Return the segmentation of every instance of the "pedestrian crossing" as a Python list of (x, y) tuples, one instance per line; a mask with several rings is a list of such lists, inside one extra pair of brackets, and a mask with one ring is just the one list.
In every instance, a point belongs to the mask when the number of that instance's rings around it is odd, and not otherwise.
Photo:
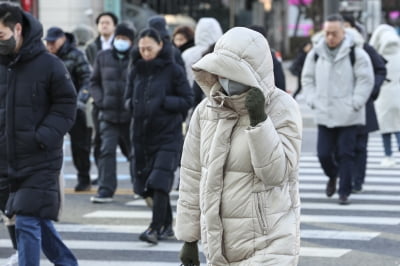
[[(376, 136), (369, 139), (369, 153), (366, 182), (362, 193), (350, 196), (352, 204), (347, 206), (337, 205), (337, 195), (327, 199), (324, 192), (327, 179), (320, 168), (318, 160), (314, 153), (303, 153), (300, 162), (300, 171), (301, 221), (301, 238), (300, 265), (321, 265), (321, 259), (330, 260), (344, 259), (363, 250), (363, 247), (382, 239), (389, 233), (398, 231), (400, 224), (400, 158), (398, 152), (394, 154), (398, 164), (392, 168), (382, 168), (379, 163), (383, 156), (383, 150), (380, 137)], [(131, 198), (119, 205), (91, 205), (90, 211), (81, 214), (83, 223), (57, 223), (56, 227), (64, 239), (66, 244), (72, 249), (79, 259), (79, 265), (112, 265), (116, 266), (137, 265), (153, 265), (166, 266), (179, 265), (179, 253), (182, 243), (176, 240), (160, 241), (158, 245), (152, 246), (138, 240), (138, 235), (146, 229), (152, 214), (150, 210), (142, 199)], [(3, 251), (11, 249), (11, 241), (3, 236), (0, 240), (0, 265), (4, 264)], [(171, 194), (171, 203), (175, 210), (178, 192), (174, 190)], [(126, 170), (118, 176), (118, 180), (131, 180)], [(64, 175), (66, 179), (75, 179), (74, 172), (69, 172)], [(126, 160), (120, 155), (121, 163), (127, 165)], [(41, 265), (52, 265), (44, 259)], [(202, 254), (201, 260), (204, 266), (205, 259)], [(71, 163), (66, 156), (66, 164)], [(396, 246), (400, 246), (399, 240)]]

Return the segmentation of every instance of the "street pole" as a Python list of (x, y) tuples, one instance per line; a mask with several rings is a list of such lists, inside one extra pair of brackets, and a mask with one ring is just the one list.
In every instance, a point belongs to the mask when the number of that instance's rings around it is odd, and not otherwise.
[(339, 0), (324, 0), (323, 5), (324, 3), (324, 19), (325, 21), (327, 17), (332, 14), (338, 13), (339, 9)]
[(236, 8), (235, 4), (236, 0), (230, 0), (230, 15), (229, 22), (230, 28), (234, 27), (235, 25), (235, 18)]

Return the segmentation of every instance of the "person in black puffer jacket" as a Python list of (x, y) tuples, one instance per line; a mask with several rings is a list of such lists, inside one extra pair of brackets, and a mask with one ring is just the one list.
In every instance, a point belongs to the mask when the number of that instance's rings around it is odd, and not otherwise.
[(130, 51), (134, 40), (134, 29), (123, 23), (117, 26), (112, 49), (101, 51), (97, 56), (94, 65), (94, 70), (91, 77), (90, 92), (94, 100), (95, 105), (99, 108), (100, 136), (101, 147), (98, 161), (99, 177), (98, 182), (99, 186), (97, 195), (91, 198), (91, 201), (97, 203), (111, 202), (117, 186), (116, 163), (116, 148), (119, 143), (122, 153), (129, 159), (130, 143), (129, 131), (130, 117), (129, 111), (124, 108), (124, 98), (128, 68)]
[(16, 216), (16, 223), (15, 228), (18, 246), (19, 260), (19, 266), (38, 266), (40, 262), (41, 247), (49, 260), (60, 265), (78, 265), (75, 257), (62, 241), (51, 221), (58, 219), (62, 197), (59, 178), (63, 160), (63, 142), (64, 136), (73, 125), (76, 111), (76, 92), (68, 72), (63, 63), (56, 57), (47, 52), (41, 40), (43, 32), (42, 26), (39, 21), (16, 6), (5, 3), (0, 3), (0, 26), (2, 33), (0, 40), (0, 193), (0, 207), (8, 217)]
[(131, 71), (128, 77), (126, 100), (126, 106), (132, 111), (132, 126), (131, 131), (133, 150), (132, 148), (131, 172), (134, 177), (134, 192), (145, 198), (149, 197), (153, 199), (153, 216), (152, 221), (148, 229), (139, 236), (140, 240), (156, 244), (158, 240), (168, 238), (174, 235), (172, 228), (172, 212), (169, 195), (173, 183), (174, 173), (178, 165), (183, 138), (182, 133), (182, 126), (183, 116), (191, 106), (193, 101), (193, 94), (186, 78), (183, 70), (173, 59), (172, 51), (169, 46), (164, 44), (157, 31), (150, 28), (142, 31), (139, 37), (138, 48), (133, 50)]
[(83, 52), (78, 49), (75, 45), (74, 36), (69, 33), (65, 33), (61, 28), (53, 27), (47, 31), (46, 42), (47, 49), (53, 54), (59, 57), (64, 63), (69, 72), (78, 94), (78, 108), (74, 125), (69, 132), (71, 141), (71, 147), (73, 162), (77, 171), (77, 184), (75, 187), (75, 191), (86, 191), (90, 190), (90, 160), (91, 138), (91, 129), (87, 127), (85, 111), (86, 102), (89, 98), (89, 94), (88, 90), (91, 71), (90, 66)]

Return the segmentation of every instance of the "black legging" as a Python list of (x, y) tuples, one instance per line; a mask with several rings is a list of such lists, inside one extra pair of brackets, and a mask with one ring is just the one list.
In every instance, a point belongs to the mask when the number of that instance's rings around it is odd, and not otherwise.
[(164, 226), (164, 228), (172, 224), (172, 211), (169, 194), (161, 190), (154, 190), (153, 195), (153, 208), (152, 221), (150, 225), (150, 229), (151, 228), (158, 231)]

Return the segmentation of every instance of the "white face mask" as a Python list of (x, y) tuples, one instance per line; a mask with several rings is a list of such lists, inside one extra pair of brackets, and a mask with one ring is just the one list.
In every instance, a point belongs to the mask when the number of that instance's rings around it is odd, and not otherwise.
[(124, 52), (128, 50), (131, 46), (131, 42), (127, 40), (120, 39), (116, 39), (113, 44), (116, 50), (120, 52)]
[(227, 95), (231, 96), (235, 95), (239, 95), (248, 90), (249, 90), (249, 86), (236, 82), (235, 81), (219, 77), (218, 80), (224, 90), (227, 94)]

